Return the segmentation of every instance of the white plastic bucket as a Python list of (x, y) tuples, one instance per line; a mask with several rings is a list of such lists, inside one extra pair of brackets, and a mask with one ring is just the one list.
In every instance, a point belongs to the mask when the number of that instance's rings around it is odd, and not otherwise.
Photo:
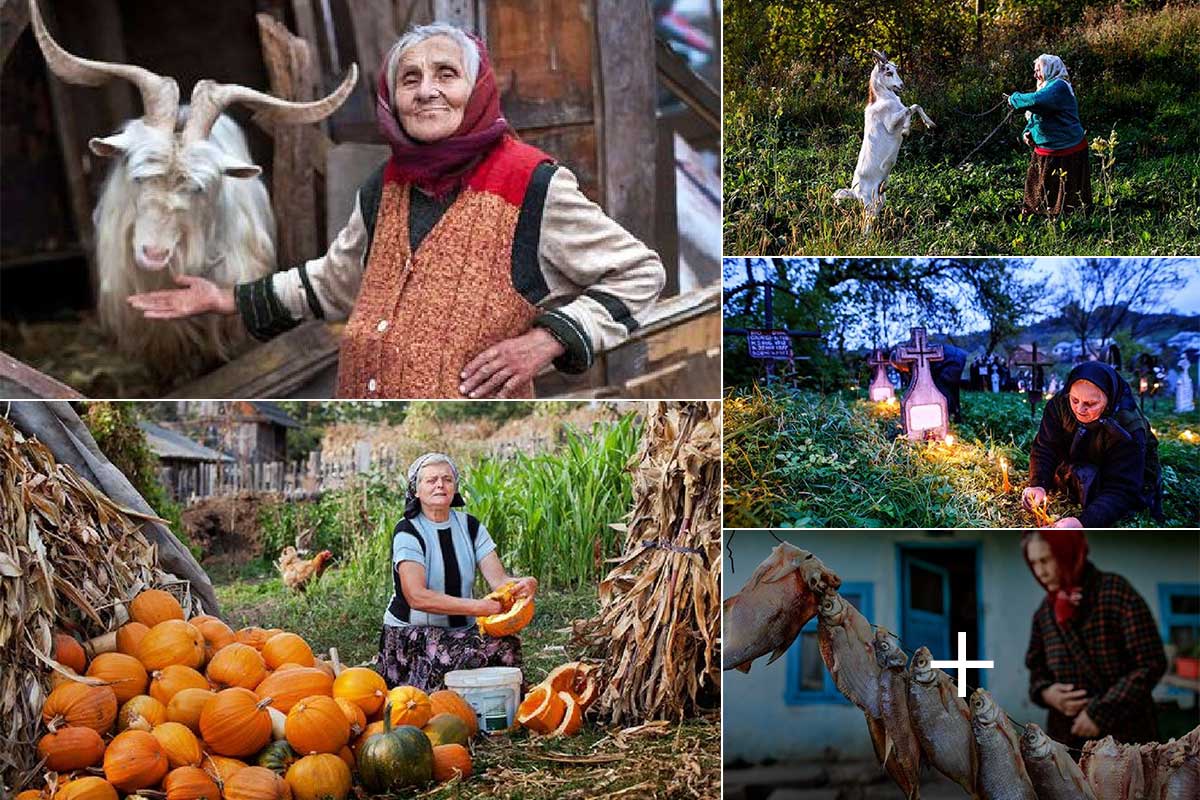
[(513, 725), (517, 708), (520, 702), (520, 689), (522, 682), (522, 672), (519, 668), (507, 667), (489, 667), (476, 669), (452, 671), (446, 674), (444, 680), (446, 687), (460, 694), (475, 711), (481, 731), (488, 732), (507, 729)]

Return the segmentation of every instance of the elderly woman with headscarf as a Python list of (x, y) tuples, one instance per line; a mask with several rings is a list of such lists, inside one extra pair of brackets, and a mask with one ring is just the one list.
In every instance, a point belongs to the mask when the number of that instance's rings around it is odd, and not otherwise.
[(520, 666), (521, 658), (520, 641), (514, 636), (495, 638), (482, 636), (474, 629), (474, 617), (501, 613), (501, 604), (495, 600), (475, 599), (473, 593), (476, 569), (493, 589), (515, 581), (514, 597), (534, 597), (538, 582), (532, 577), (513, 578), (507, 574), (488, 531), (477, 518), (454, 508), (465, 505), (458, 491), (459, 473), (449, 455), (426, 452), (409, 466), (404, 518), (395, 526), (391, 547), (393, 593), (384, 616), (377, 665), (389, 686), (410, 685), (429, 692), (440, 688), (447, 671), (494, 666)]
[(371, 398), (532, 397), (534, 376), (549, 363), (568, 374), (587, 371), (597, 353), (622, 341), (646, 315), (665, 282), (660, 259), (583, 195), (573, 174), (539, 150), (518, 140), (501, 112), (496, 81), (482, 40), (441, 23), (413, 28), (392, 47), (383, 62), (376, 99), (378, 128), (391, 147), (391, 158), (360, 187), (352, 216), (324, 256), (229, 291), (199, 278), (179, 278), (187, 288), (132, 296), (129, 301), (151, 318), (172, 318), (204, 313), (240, 314), (251, 334), (265, 340), (310, 319), (345, 320), (338, 371), (338, 396)]
[(1131, 387), (1113, 368), (1100, 362), (1085, 362), (1070, 370), (1064, 388), (1046, 403), (1040, 428), (1031, 447), (1029, 485), (1022, 493), (1022, 504), (1029, 509), (1046, 505), (1047, 490), (1059, 490), (1083, 507), (1078, 517), (1066, 517), (1055, 523), (1057, 527), (1105, 527), (1140, 509), (1149, 508), (1156, 518), (1161, 516), (1161, 489), (1157, 440), (1135, 401)]
[(1008, 103), (1017, 111), (1025, 111), (1027, 123), (1023, 136), (1025, 143), (1033, 149), (1030, 167), (1027, 173), (1022, 213), (1055, 215), (1092, 205), (1087, 136), (1080, 120), (1078, 102), (1065, 65), (1057, 55), (1041, 54), (1034, 62), (1034, 74), (1037, 84), (1035, 92), (1008, 95)]

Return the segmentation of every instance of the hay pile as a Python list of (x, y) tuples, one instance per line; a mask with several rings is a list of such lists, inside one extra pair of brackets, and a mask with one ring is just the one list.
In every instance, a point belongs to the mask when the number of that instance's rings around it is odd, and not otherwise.
[(717, 402), (652, 403), (637, 454), (632, 464), (634, 505), (627, 528), (623, 554), (599, 587), (601, 612), (596, 619), (575, 623), (576, 638), (604, 661), (602, 683), (605, 688), (597, 703), (600, 716), (615, 725), (683, 718), (719, 704), (720, 670), (717, 644), (720, 632), (721, 434), (721, 404)]
[(187, 611), (196, 607), (186, 583), (158, 569), (156, 549), (140, 532), (138, 520), (145, 517), (116, 505), (68, 466), (58, 464), (43, 443), (25, 436), (7, 420), (0, 417), (0, 568), (0, 733), (6, 744), (0, 751), (0, 777), (7, 788), (34, 785), (42, 704), (48, 693), (50, 669), (61, 669), (52, 658), (52, 633), (58, 629), (85, 640), (113, 630), (128, 619), (123, 602), (147, 587), (171, 589)]

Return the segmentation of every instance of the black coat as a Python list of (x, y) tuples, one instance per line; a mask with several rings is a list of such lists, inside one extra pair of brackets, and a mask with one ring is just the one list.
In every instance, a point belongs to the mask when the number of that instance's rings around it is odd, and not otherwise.
[(1093, 465), (1097, 471), (1096, 485), (1090, 500), (1077, 517), (1085, 527), (1104, 527), (1135, 511), (1148, 507), (1156, 507), (1159, 488), (1159, 470), (1156, 440), (1147, 421), (1138, 409), (1129, 385), (1120, 378), (1117, 397), (1097, 422), (1086, 429), (1071, 412), (1068, 389), (1061, 390), (1046, 404), (1040, 428), (1030, 450), (1030, 486), (1054, 487), (1056, 472), (1062, 464)]

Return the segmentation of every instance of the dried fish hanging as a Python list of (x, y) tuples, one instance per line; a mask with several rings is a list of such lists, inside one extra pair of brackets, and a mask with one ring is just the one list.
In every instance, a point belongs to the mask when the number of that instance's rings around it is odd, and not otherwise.
[(62, 669), (53, 661), (52, 638), (55, 629), (78, 633), (84, 640), (114, 630), (129, 619), (123, 602), (148, 586), (171, 590), (188, 612), (198, 609), (187, 584), (158, 568), (155, 547), (141, 534), (137, 520), (143, 516), (118, 506), (67, 465), (58, 464), (48, 449), (36, 439), (27, 437), (7, 420), (0, 417), (0, 733), (6, 744), (0, 751), (0, 778), (7, 787), (33, 785), (37, 763), (36, 748), (43, 702), (49, 691), (50, 669)]
[(638, 452), (632, 463), (634, 504), (627, 527), (623, 554), (599, 586), (600, 610), (598, 618), (575, 623), (575, 636), (604, 660), (601, 682), (605, 688), (597, 704), (601, 717), (617, 725), (660, 719), (681, 719), (719, 702), (720, 678), (718, 643), (720, 632), (720, 455), (721, 405), (717, 402), (666, 402), (651, 404)]

